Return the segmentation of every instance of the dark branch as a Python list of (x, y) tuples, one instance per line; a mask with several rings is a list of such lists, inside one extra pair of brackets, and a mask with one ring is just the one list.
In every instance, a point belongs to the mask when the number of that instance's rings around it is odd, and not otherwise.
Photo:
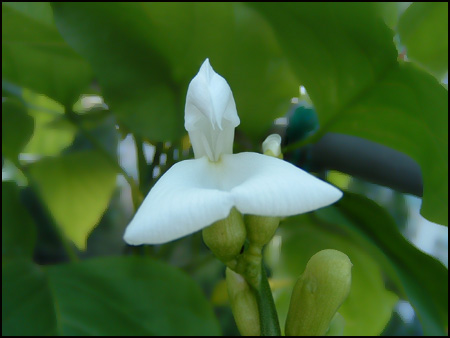
[[(312, 171), (333, 170), (341, 171), (350, 175), (406, 193), (412, 194), (421, 197), (423, 194), (423, 184), (420, 166), (411, 158), (403, 153), (392, 149), (383, 145), (354, 136), (332, 133), (327, 133), (315, 144), (309, 145), (302, 150), (302, 157), (307, 160), (307, 164)], [(306, 163), (300, 160), (295, 160), (297, 165), (302, 166)]]

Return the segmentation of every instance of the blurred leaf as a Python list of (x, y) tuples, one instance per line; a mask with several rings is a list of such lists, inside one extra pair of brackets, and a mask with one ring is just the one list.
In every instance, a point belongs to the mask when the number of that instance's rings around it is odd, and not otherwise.
[(19, 154), (28, 142), (33, 134), (34, 126), (34, 121), (32, 117), (28, 115), (24, 106), (16, 100), (8, 99), (2, 101), (2, 155), (9, 158), (13, 161), (17, 160)]
[(2, 260), (2, 336), (45, 336), (57, 334), (57, 321), (55, 311), (57, 308), (52, 297), (48, 281), (42, 269), (28, 260), (22, 259), (14, 260)]
[(36, 240), (36, 228), (28, 212), (20, 201), (19, 190), (15, 182), (2, 181), (2, 257), (32, 257)]
[(175, 335), (218, 335), (220, 331), (211, 307), (197, 285), (185, 274), (172, 267), (156, 261), (139, 257), (118, 257), (97, 259), (71, 264), (47, 266), (45, 280), (39, 268), (29, 263), (13, 261), (3, 265), (2, 276), (3, 335), (27, 334), (32, 335), (55, 333), (65, 335), (120, 335)]
[(97, 334), (108, 335), (218, 335), (219, 330), (210, 306), (195, 283), (187, 276), (174, 268), (159, 262), (139, 257), (122, 257), (91, 260), (79, 264), (54, 266), (48, 269), (50, 279), (55, 291), (55, 295), (59, 302), (64, 321), (62, 329), (66, 335), (93, 335)]
[(374, 202), (359, 195), (347, 193), (336, 205), (342, 214), (334, 207), (321, 210), (316, 213), (320, 218), (332, 224), (338, 225), (340, 229), (345, 230), (371, 253), (390, 275), (393, 280), (415, 308), (421, 321), (426, 335), (443, 335), (448, 324), (448, 271), (441, 263), (417, 249), (400, 234), (394, 221), (386, 211)]
[(424, 183), (424, 191), (421, 214), (429, 220), (444, 225), (448, 225), (448, 92), (430, 75), (418, 70), (409, 64), (403, 64), (395, 71), (391, 72), (368, 93), (337, 119), (330, 130), (341, 132), (371, 139), (376, 142), (382, 143), (408, 154), (420, 164)]
[(440, 79), (448, 70), (448, 2), (415, 2), (405, 11), (400, 20), (398, 28), (401, 41), (407, 47), (407, 57), (422, 64)]
[(119, 3), (113, 4), (54, 4), (58, 28), (71, 45), (91, 62), (103, 88), (106, 101), (124, 124), (139, 135), (162, 141), (180, 136), (183, 132), (183, 108), (187, 86), (198, 70), (202, 62), (208, 57), (216, 71), (227, 79), (232, 88), (242, 122), (241, 128), (251, 137), (258, 138), (265, 134), (274, 118), (284, 114), (290, 98), (298, 93), (298, 84), (282, 55), (271, 28), (257, 13), (241, 4), (217, 3)]
[[(281, 278), (285, 277), (298, 278), (304, 270), (309, 259), (316, 253), (324, 249), (336, 249), (348, 255), (353, 265), (352, 272), (352, 286), (349, 296), (338, 311), (345, 319), (346, 325), (344, 335), (376, 335), (380, 334), (388, 322), (397, 299), (395, 295), (385, 289), (384, 284), (378, 264), (360, 248), (343, 237), (328, 231), (317, 224), (313, 224), (307, 216), (298, 216), (287, 219), (280, 230), (282, 241), (279, 261), (273, 267), (273, 278)], [(280, 309), (280, 322), (283, 323), (289, 304), (289, 297), (284, 293), (280, 295), (280, 301), (276, 302)]]
[(64, 120), (64, 107), (44, 95), (36, 94), (24, 89), (22, 96), (28, 106), (28, 113), (35, 118), (35, 131), (30, 141), (27, 145), (23, 152), (26, 153), (44, 156), (54, 156), (60, 154), (62, 150), (69, 146), (73, 142), (75, 135), (75, 128)]
[(151, 35), (152, 27), (148, 19), (146, 5), (139, 3), (116, 3), (112, 4), (90, 3), (54, 3), (53, 6), (57, 25), (61, 33), (71, 46), (87, 59), (92, 66), (102, 88), (106, 103), (125, 125), (139, 135), (158, 141), (164, 141), (176, 138), (181, 134), (183, 122), (181, 107), (176, 108), (174, 94), (166, 61), (161, 58), (151, 44)]
[(40, 194), (56, 222), (61, 228), (66, 236), (75, 243), (79, 249), (85, 249), (87, 237), (98, 223), (108, 204), (116, 185), (116, 172), (103, 155), (93, 151), (87, 151), (65, 155), (55, 158), (46, 158), (30, 165), (30, 174), (36, 184)]
[[(284, 116), (288, 110), (291, 98), (299, 95), (299, 82), (288, 65), (286, 58), (282, 53), (272, 28), (262, 16), (254, 10), (239, 3), (234, 3), (234, 10), (235, 15), (234, 56), (232, 71), (221, 73), (229, 83), (236, 101), (237, 109), (242, 123), (238, 128), (245, 132), (246, 136), (257, 142), (261, 141), (266, 135), (275, 118)], [(229, 53), (225, 53), (223, 56), (227, 62), (231, 63)]]
[(18, 5), (2, 3), (2, 77), (13, 83), (29, 88), (37, 92), (42, 93), (66, 105), (72, 105), (78, 98), (82, 89), (86, 87), (91, 77), (88, 65), (68, 47), (49, 18), (50, 8), (49, 3), (28, 3), (24, 5)]
[(448, 224), (448, 93), (433, 77), (407, 64), (399, 66), (391, 32), (382, 21), (373, 5), (369, 3), (310, 3), (282, 4), (258, 3), (255, 7), (265, 14), (273, 26), (294, 70), (306, 88), (317, 109), (322, 127), (320, 135), (328, 131), (340, 132), (366, 138), (381, 143), (408, 154), (418, 162), (422, 169), (424, 184), (424, 197), (421, 213), (430, 220), (442, 224)]

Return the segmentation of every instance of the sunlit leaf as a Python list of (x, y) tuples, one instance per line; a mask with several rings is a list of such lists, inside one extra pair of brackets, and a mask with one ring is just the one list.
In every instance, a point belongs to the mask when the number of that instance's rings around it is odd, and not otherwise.
[(51, 9), (49, 3), (30, 3), (20, 6), (13, 4), (2, 3), (2, 77), (18, 85), (29, 88), (39, 93), (45, 94), (54, 99), (66, 105), (70, 105), (76, 101), (81, 92), (87, 85), (91, 77), (90, 69), (84, 60), (79, 57), (65, 42), (61, 37), (49, 16)]
[(21, 96), (28, 108), (28, 113), (34, 118), (35, 124), (35, 131), (30, 141), (25, 148), (23, 152), (42, 156), (53, 156), (58, 155), (61, 151), (67, 147), (73, 142), (75, 135), (75, 128), (66, 121), (64, 117), (64, 107), (60, 104), (52, 100), (45, 95), (41, 95), (25, 90)]
[(47, 206), (58, 226), (60, 226), (66, 236), (76, 244), (79, 249), (85, 249), (87, 237), (97, 224), (108, 205), (116, 184), (116, 171), (102, 154), (92, 151), (87, 151), (65, 155), (55, 158), (46, 158), (30, 165), (30, 173), (44, 202)]
[(430, 75), (407, 64), (398, 64), (392, 31), (387, 27), (371, 3), (315, 3), (278, 4), (261, 3), (254, 6), (264, 14), (272, 24), (294, 70), (306, 88), (317, 110), (321, 124), (321, 133), (332, 131), (360, 136), (383, 144), (408, 154), (420, 164), (423, 173), (424, 191), (422, 214), (431, 221), (442, 224), (448, 224), (448, 92)]
[(401, 41), (407, 47), (407, 57), (420, 63), (440, 78), (448, 71), (448, 2), (415, 2), (408, 8), (402, 16), (399, 23), (398, 29)]

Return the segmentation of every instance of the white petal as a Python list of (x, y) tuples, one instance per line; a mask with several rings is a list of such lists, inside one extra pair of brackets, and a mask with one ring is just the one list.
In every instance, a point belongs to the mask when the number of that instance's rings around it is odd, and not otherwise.
[(227, 217), (233, 205), (232, 196), (228, 193), (217, 189), (215, 167), (205, 158), (193, 160), (189, 160), (178, 162), (165, 173), (154, 186), (145, 199), (127, 228), (124, 237), (125, 241), (131, 245), (150, 244), (159, 244), (174, 240), (199, 230), (211, 224), (216, 221)]
[(215, 72), (211, 66), (207, 58), (202, 65), (198, 74), (194, 77), (189, 85), (187, 93), (185, 109), (185, 127), (190, 136), (196, 158), (207, 155), (211, 161), (217, 161), (221, 154), (226, 153), (231, 153), (234, 136), (234, 129), (240, 122), (232, 92), (226, 80)]
[(224, 155), (221, 160), (222, 166), (221, 170), (225, 173), (222, 180), (222, 189), (230, 191), (233, 197), (235, 205), (241, 213), (265, 216), (288, 216), (308, 212), (332, 204), (342, 197), (342, 192), (329, 184), (320, 180), (304, 171), (285, 161), (272, 157), (255, 153), (242, 153), (230, 155)]

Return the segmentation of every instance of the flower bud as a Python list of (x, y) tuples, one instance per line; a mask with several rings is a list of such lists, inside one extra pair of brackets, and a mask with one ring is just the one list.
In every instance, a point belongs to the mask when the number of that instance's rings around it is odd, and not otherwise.
[(226, 279), (230, 303), (233, 315), (237, 326), (242, 336), (260, 336), (260, 325), (259, 312), (256, 298), (252, 290), (246, 280), (241, 275), (234, 272), (228, 268), (226, 270)]
[(271, 134), (263, 141), (262, 145), (263, 153), (266, 155), (279, 158), (282, 160), (283, 156), (281, 152), (281, 142), (282, 140), (280, 135), (276, 134)]
[(247, 236), (250, 243), (255, 245), (258, 247), (262, 247), (270, 241), (274, 235), (278, 227), (280, 219), (279, 217), (273, 217), (250, 215), (245, 215), (245, 223), (247, 231)]
[(300, 277), (295, 285), (291, 298), (290, 306), (286, 322), (286, 336), (320, 336), (325, 335), (336, 312), (348, 295), (351, 284), (351, 270), (352, 264), (347, 256), (343, 253), (336, 250), (327, 249), (316, 253), (309, 261), (304, 272)]
[(246, 230), (242, 216), (236, 208), (232, 208), (228, 217), (222, 220), (216, 222), (202, 231), (203, 239), (205, 243), (218, 259), (226, 264), (233, 260), (240, 252), (246, 239)]

